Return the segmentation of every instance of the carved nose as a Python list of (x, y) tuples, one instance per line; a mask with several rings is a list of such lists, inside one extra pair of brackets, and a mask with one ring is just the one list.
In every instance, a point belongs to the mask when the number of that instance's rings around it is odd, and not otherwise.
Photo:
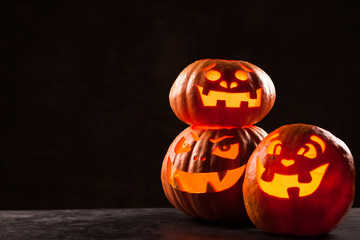
[(288, 167), (294, 164), (295, 161), (291, 159), (287, 160), (288, 159), (282, 159), (281, 162), (284, 166)]
[[(220, 83), (220, 87), (221, 86), (225, 88), (229, 88), (229, 87), (226, 81), (221, 81)], [(234, 88), (238, 86), (238, 83), (234, 82), (231, 82), (230, 87), (230, 89)]]
[[(204, 157), (203, 155), (200, 159), (201, 161), (205, 161), (206, 159), (205, 155)], [(194, 160), (198, 160), (199, 158), (197, 155), (193, 157)]]

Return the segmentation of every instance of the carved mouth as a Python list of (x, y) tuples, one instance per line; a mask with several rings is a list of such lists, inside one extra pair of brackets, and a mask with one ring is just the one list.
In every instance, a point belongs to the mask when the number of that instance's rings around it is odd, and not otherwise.
[(262, 88), (257, 89), (256, 92), (256, 98), (251, 98), (250, 96), (250, 92), (243, 92), (239, 93), (225, 92), (210, 90), (207, 95), (203, 93), (203, 87), (202, 87), (198, 85), (197, 86), (199, 92), (204, 106), (210, 107), (212, 106), (216, 106), (218, 101), (225, 101), (226, 107), (231, 108), (239, 108), (242, 102), (244, 103), (247, 102), (248, 104), (248, 108), (260, 107), (261, 103), (262, 92)]
[(257, 180), (260, 188), (266, 193), (273, 196), (281, 198), (289, 198), (288, 190), (292, 188), (299, 188), (298, 195), (300, 197), (307, 196), (311, 194), (316, 191), (319, 186), (328, 167), (329, 163), (324, 164), (315, 169), (309, 172), (312, 179), (309, 183), (300, 183), (298, 179), (299, 175), (298, 174), (290, 175), (285, 175), (274, 173), (274, 178), (270, 181), (265, 181), (260, 178), (266, 169), (262, 164), (258, 156), (257, 158)]
[(219, 172), (195, 173), (191, 173), (182, 171), (178, 169), (174, 166), (168, 157), (166, 176), (167, 180), (172, 187), (181, 191), (191, 193), (201, 193), (218, 192), (226, 190), (233, 186), (240, 178), (243, 174), (245, 169), (246, 164), (245, 164), (238, 168)]

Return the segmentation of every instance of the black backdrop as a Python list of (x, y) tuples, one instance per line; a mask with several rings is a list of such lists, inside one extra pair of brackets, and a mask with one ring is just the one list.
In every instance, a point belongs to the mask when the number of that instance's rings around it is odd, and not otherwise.
[[(358, 82), (360, 78), (359, 23), (359, 9), (354, 5), (328, 1), (175, 1), (159, 3), (152, 1), (1, 1), (1, 86), (0, 205), (0, 209), (98, 208), (129, 207), (157, 207), (170, 206), (163, 193), (160, 180), (160, 169), (164, 154), (172, 141), (187, 125), (178, 120), (171, 110), (168, 101), (170, 87), (181, 70), (195, 60), (206, 58), (240, 59), (254, 63), (270, 75), (278, 92), (273, 110), (257, 125), (269, 132), (284, 124), (301, 122), (316, 125), (328, 130), (345, 142), (351, 150), (359, 171), (359, 131)], [(360, 206), (358, 190), (354, 206)]]

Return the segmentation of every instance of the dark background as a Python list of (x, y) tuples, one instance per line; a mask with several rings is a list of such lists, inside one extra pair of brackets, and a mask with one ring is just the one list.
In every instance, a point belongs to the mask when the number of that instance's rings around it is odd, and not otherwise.
[[(1, 83), (0, 209), (102, 208), (143, 207), (161, 207), (170, 206), (163, 193), (160, 180), (161, 163), (170, 143), (187, 126), (175, 117), (168, 103), (168, 93), (173, 82), (182, 69), (194, 61), (205, 58), (239, 59), (248, 61), (260, 67), (270, 75), (276, 87), (277, 97), (273, 110), (257, 125), (270, 132), (282, 125), (301, 122), (316, 125), (328, 130), (345, 142), (351, 150), (359, 171), (359, 119), (358, 95), (360, 74), (359, 27), (359, 7), (340, 1), (171, 1), (159, 3), (155, 1), (9, 1), (1, 1), (0, 25), (1, 51), (0, 79)], [(359, 190), (353, 206), (360, 206)], [(356, 186), (360, 185), (358, 171)]]

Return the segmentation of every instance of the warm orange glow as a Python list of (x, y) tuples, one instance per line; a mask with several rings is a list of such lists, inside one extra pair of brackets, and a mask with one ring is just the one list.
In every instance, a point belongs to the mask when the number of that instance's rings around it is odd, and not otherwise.
[(289, 159), (282, 159), (281, 162), (285, 167), (288, 167), (294, 164), (295, 162), (295, 161), (291, 159), (287, 160)]
[(274, 155), (279, 155), (281, 151), (281, 146), (282, 142), (279, 140), (275, 140), (273, 141), (272, 141), (269, 145), (267, 149), (267, 154)]
[(218, 146), (212, 150), (212, 154), (213, 154), (220, 157), (234, 160), (235, 159), (237, 158), (239, 151), (239, 143), (234, 143), (236, 144), (230, 144), (228, 148), (229, 149), (227, 149), (222, 146)]
[(221, 73), (219, 71), (215, 70), (209, 70), (206, 74), (206, 78), (211, 81), (215, 81), (219, 79), (220, 79), (221, 75)]
[[(235, 169), (227, 170), (220, 172), (194, 173), (182, 171), (176, 168), (172, 163), (170, 159), (168, 159), (167, 164), (166, 174), (167, 180), (172, 187), (181, 191), (191, 193), (195, 193), (218, 192), (223, 191), (233, 186), (240, 178), (243, 174), (245, 169), (246, 164), (240, 167)], [(212, 188), (210, 190), (208, 185)]]
[(210, 65), (202, 70), (202, 71), (206, 71), (211, 69), (212, 68), (216, 66), (216, 63), (214, 63)]
[(322, 139), (315, 135), (313, 135), (309, 138), (312, 140), (316, 142), (321, 146), (322, 152), (323, 154), (325, 150), (325, 143)]
[(297, 155), (303, 155), (306, 149), (303, 147), (302, 147), (298, 150)]
[(215, 139), (209, 139), (212, 143), (216, 143), (221, 141), (227, 138), (233, 138), (233, 136), (230, 136), (226, 135)]
[(192, 137), (195, 141), (199, 141), (200, 139), (200, 138), (196, 133), (192, 132), (190, 132), (192, 136)]
[(268, 135), (267, 138), (266, 143), (279, 136), (279, 133), (273, 133), (272, 135)]
[(302, 147), (298, 150), (297, 155), (302, 155), (308, 158), (312, 159), (316, 158), (317, 154), (317, 153), (316, 149), (314, 145), (310, 143), (308, 143), (304, 145), (308, 147), (307, 148), (303, 147)]
[(225, 88), (228, 88), (227, 82), (225, 81), (221, 81), (220, 83), (220, 87), (221, 86)]
[(254, 72), (254, 71), (245, 66), (241, 64), (240, 65), (241, 67), (248, 72)]
[(261, 105), (262, 92), (262, 88), (260, 88), (256, 90), (257, 96), (255, 99), (250, 98), (250, 94), (249, 92), (237, 93), (233, 93), (217, 91), (210, 90), (207, 95), (203, 94), (202, 95), (203, 89), (204, 88), (198, 85), (197, 86), (204, 106), (211, 107), (215, 106), (217, 105), (217, 101), (225, 101), (226, 107), (231, 108), (239, 108), (241, 104), (241, 102), (248, 102), (248, 107), (251, 108), (256, 107), (260, 107)]
[(242, 81), (246, 81), (248, 79), (248, 75), (245, 71), (241, 70), (239, 70), (235, 72), (235, 77), (240, 80)]
[(175, 153), (177, 154), (181, 153), (188, 152), (191, 150), (191, 146), (187, 143), (185, 138), (183, 136), (176, 145), (176, 146), (174, 150)]
[[(220, 83), (220, 87), (221, 86), (225, 88), (228, 88), (228, 83), (225, 81), (221, 81)], [(238, 83), (236, 82), (231, 82), (230, 87), (230, 89), (232, 89), (238, 86)]]
[(299, 188), (299, 197), (304, 197), (310, 195), (315, 192), (318, 188), (328, 167), (329, 163), (324, 164), (317, 168), (309, 172), (311, 176), (312, 181), (308, 183), (298, 183), (298, 174), (290, 175), (285, 175), (274, 173), (273, 180), (268, 182), (261, 179), (261, 175), (264, 173), (265, 169), (261, 162), (259, 156), (257, 159), (257, 179), (260, 189), (269, 195), (281, 198), (289, 198), (287, 189), (295, 187)]
[(302, 155), (308, 158), (312, 158), (310, 159), (316, 158), (317, 154), (316, 149), (313, 144), (307, 143), (308, 144), (304, 144), (308, 147), (308, 150)]
[[(219, 126), (213, 125), (215, 126), (203, 125), (197, 125), (195, 126), (191, 126), (192, 129), (197, 130), (207, 130), (211, 129), (215, 130), (220, 129), (228, 129), (239, 128), (235, 126)], [(254, 125), (250, 125), (246, 126), (241, 127), (243, 128), (247, 127), (251, 127)]]
[(230, 86), (230, 89), (234, 88), (238, 86), (238, 83), (236, 82), (232, 82)]

